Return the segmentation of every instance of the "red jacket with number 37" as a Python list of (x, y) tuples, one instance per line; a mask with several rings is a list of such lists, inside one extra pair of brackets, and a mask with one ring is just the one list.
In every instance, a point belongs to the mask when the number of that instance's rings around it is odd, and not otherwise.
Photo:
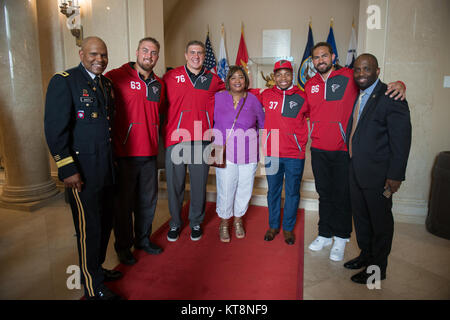
[(308, 108), (305, 94), (296, 86), (292, 86), (286, 90), (282, 90), (275, 86), (274, 87), (263, 91), (259, 96), (265, 112), (264, 133), (261, 138), (263, 147), (266, 151), (266, 155), (283, 158), (290, 158), (305, 159), (305, 150), (308, 138), (308, 128), (305, 113)]

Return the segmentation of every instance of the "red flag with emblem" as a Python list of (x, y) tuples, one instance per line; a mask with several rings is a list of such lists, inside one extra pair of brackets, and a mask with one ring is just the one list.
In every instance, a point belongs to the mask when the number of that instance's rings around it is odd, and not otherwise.
[(249, 59), (245, 41), (244, 38), (243, 26), (242, 25), (241, 33), (240, 42), (235, 64), (243, 66), (244, 68), (247, 72), (248, 74), (248, 66), (247, 68), (248, 61)]

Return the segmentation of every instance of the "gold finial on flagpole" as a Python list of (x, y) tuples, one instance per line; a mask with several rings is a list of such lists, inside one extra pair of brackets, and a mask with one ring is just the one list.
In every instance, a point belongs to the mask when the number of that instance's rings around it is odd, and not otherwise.
[(224, 36), (224, 23), (222, 23), (221, 28), (221, 35)]
[(209, 36), (209, 24), (207, 24), (207, 33)]
[(245, 32), (244, 31), (244, 28), (243, 21), (241, 21), (241, 33)]
[(355, 25), (355, 20), (353, 16), (352, 22), (352, 26), (354, 29)]
[(332, 28), (334, 23), (334, 18), (332, 17), (331, 16), (330, 25)]
[(310, 16), (309, 26), (312, 27), (312, 16)]

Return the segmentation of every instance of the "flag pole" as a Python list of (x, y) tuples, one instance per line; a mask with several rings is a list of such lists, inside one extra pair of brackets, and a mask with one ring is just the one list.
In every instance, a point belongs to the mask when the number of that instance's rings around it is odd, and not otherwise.
[(330, 22), (330, 27), (333, 27), (334, 22), (334, 18), (332, 16)]
[(222, 22), (221, 29), (221, 35), (224, 36), (224, 25)]

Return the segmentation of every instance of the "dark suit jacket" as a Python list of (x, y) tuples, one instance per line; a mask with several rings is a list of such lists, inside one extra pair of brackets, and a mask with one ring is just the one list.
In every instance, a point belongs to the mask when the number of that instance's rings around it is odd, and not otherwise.
[[(395, 100), (386, 95), (387, 86), (383, 83), (380, 80), (368, 100), (358, 122), (352, 141), (352, 163), (357, 181), (361, 188), (366, 188), (383, 187), (387, 179), (402, 181), (405, 179), (405, 174), (411, 143), (411, 127), (409, 107), (406, 101)], [(353, 116), (351, 116), (347, 128), (346, 141), (348, 146), (353, 120)]]
[(58, 174), (61, 181), (76, 173), (80, 173), (86, 187), (98, 189), (114, 183), (114, 173), (111, 138), (111, 126), (113, 121), (114, 103), (111, 80), (101, 75), (104, 92), (94, 82), (81, 64), (76, 67), (54, 75), (50, 81), (46, 96), (44, 127), (48, 145), (58, 167)]

